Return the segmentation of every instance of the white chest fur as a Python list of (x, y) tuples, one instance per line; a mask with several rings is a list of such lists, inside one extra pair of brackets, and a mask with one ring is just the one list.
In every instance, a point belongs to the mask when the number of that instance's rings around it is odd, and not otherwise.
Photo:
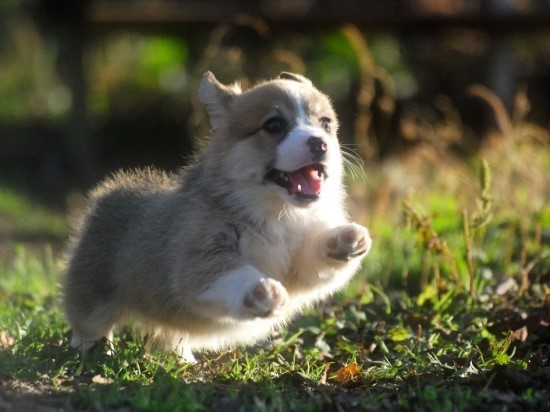
[(303, 229), (298, 226), (292, 229), (288, 223), (274, 222), (267, 225), (262, 232), (249, 232), (242, 238), (241, 249), (244, 256), (256, 267), (263, 273), (272, 278), (283, 281), (287, 275), (291, 268), (293, 258), (302, 246), (304, 236)]

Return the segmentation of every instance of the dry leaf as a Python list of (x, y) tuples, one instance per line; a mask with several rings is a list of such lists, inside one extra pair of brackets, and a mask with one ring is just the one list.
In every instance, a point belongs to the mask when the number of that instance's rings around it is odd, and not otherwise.
[(5, 350), (15, 343), (14, 339), (6, 332), (2, 330), (0, 330), (0, 351)]
[(92, 382), (98, 384), (106, 385), (107, 384), (111, 384), (114, 382), (113, 379), (109, 378), (103, 376), (98, 374), (99, 375), (95, 375), (92, 379)]
[(360, 375), (360, 372), (357, 368), (356, 363), (353, 363), (341, 368), (332, 375), (331, 378), (342, 384), (345, 384), (351, 381), (353, 381), (356, 376)]
[(322, 385), (326, 385), (327, 383), (328, 374), (331, 364), (329, 363), (327, 363), (324, 368), (323, 373), (321, 377), (320, 382)]
[(241, 354), (239, 349), (237, 347), (236, 349), (227, 351), (223, 353), (222, 353), (215, 359), (215, 363), (219, 364), (223, 364), (228, 362), (232, 360), (240, 358)]
[(527, 339), (528, 335), (528, 330), (526, 326), (524, 326), (514, 331), (511, 336), (512, 340), (518, 340), (522, 342), (523, 342)]

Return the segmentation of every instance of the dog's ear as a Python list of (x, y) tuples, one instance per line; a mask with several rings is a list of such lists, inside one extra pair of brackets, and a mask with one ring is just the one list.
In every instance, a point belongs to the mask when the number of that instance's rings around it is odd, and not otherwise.
[(303, 83), (310, 85), (312, 84), (310, 80), (303, 76), (302, 75), (288, 72), (281, 72), (278, 77), (280, 79), (297, 81)]
[(199, 88), (199, 97), (208, 114), (211, 125), (214, 130), (219, 128), (223, 119), (225, 116), (234, 97), (241, 94), (241, 89), (237, 84), (230, 86), (224, 85), (217, 80), (212, 72), (208, 71), (204, 75)]

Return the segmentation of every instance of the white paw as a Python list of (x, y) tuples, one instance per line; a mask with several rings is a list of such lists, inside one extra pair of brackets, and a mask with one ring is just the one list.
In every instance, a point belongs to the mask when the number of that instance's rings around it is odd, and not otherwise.
[(277, 313), (286, 303), (288, 299), (288, 294), (282, 283), (270, 278), (262, 278), (248, 290), (244, 297), (243, 304), (246, 311), (257, 317), (267, 317), (277, 315)]
[(180, 363), (189, 364), (193, 364), (197, 363), (196, 359), (193, 354), (190, 348), (186, 346), (182, 347), (178, 347), (174, 349), (174, 351), (179, 358), (180, 362)]
[(85, 340), (75, 333), (74, 332), (71, 341), (71, 346), (76, 349), (80, 349), (82, 355), (86, 355), (93, 347), (97, 345), (101, 342), (105, 343), (104, 350), (106, 355), (111, 356), (114, 352), (113, 336), (110, 332), (106, 337), (95, 340)]
[(364, 227), (360, 225), (352, 223), (353, 224), (343, 225), (335, 228), (326, 245), (327, 251), (327, 256), (333, 259), (347, 261), (352, 258), (361, 256), (369, 252), (372, 242), (368, 230)]

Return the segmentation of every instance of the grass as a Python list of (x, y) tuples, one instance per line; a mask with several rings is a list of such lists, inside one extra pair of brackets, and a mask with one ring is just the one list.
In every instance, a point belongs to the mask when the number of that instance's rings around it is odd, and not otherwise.
[(436, 192), (426, 198), (430, 205), (413, 198), (403, 199), (402, 218), (397, 224), (384, 217), (370, 224), (376, 242), (363, 271), (345, 293), (307, 313), (270, 341), (252, 348), (200, 355), (197, 365), (180, 364), (173, 355), (146, 355), (135, 331), (126, 327), (116, 339), (114, 356), (105, 356), (99, 349), (84, 360), (68, 345), (70, 333), (61, 313), (58, 291), (59, 273), (51, 247), (47, 245), (41, 250), (16, 245), (0, 268), (0, 399), (16, 410), (124, 410), (151, 411), (256, 410), (276, 411), (297, 410), (427, 410), (450, 411), (485, 410), (549, 410), (550, 396), (547, 383), (550, 378), (550, 286), (550, 248), (549, 244), (550, 211), (547, 206), (517, 220), (487, 204), (490, 183), (484, 175), (477, 200), (463, 209), (470, 210), (471, 220), (451, 196)]
[(0, 233), (6, 233), (9, 237), (23, 241), (47, 240), (49, 241), (63, 239), (67, 234), (67, 226), (65, 217), (53, 211), (38, 205), (28, 198), (21, 196), (12, 189), (6, 187), (0, 186)]

